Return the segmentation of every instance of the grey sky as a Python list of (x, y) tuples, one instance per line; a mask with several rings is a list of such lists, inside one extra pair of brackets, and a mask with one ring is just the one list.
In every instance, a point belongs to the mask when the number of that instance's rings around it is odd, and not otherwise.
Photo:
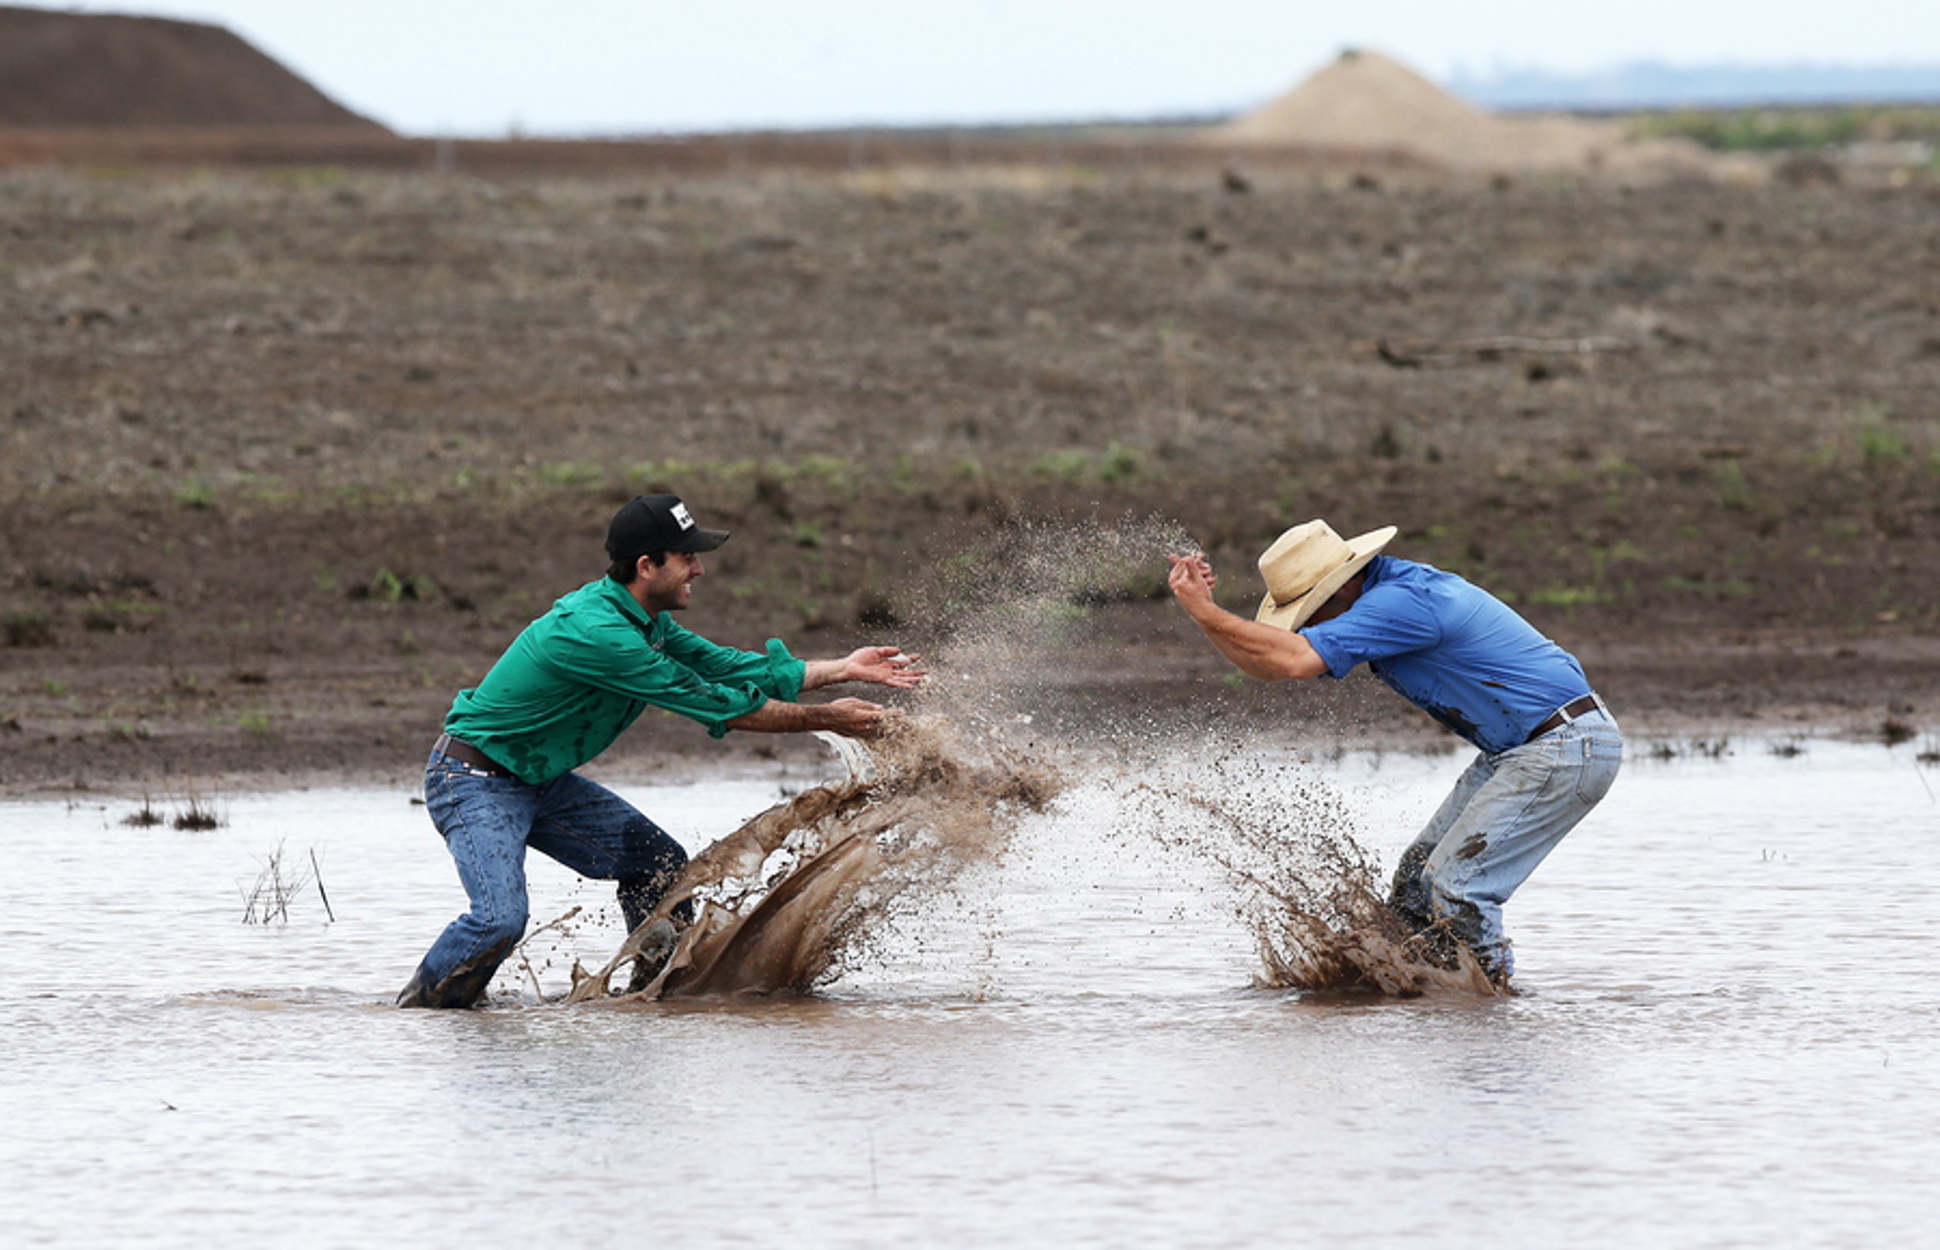
[(630, 133), (743, 128), (1138, 118), (1242, 110), (1284, 91), (1350, 45), (1382, 51), (1437, 79), (1504, 66), (1578, 72), (1649, 58), (1683, 65), (1940, 63), (1940, 27), (1927, 0), (1848, 0), (1836, 5), (1775, 0), (1760, 4), (1649, 0), (1591, 6), (1558, 5), (1554, 0), (1393, 0), (1378, 6), (1263, 0), (957, 0), (948, 4), (906, 0), (562, 0), (552, 4), (493, 0), (129, 0), (61, 6), (84, 11), (143, 13), (223, 24), (283, 61), (341, 102), (407, 133), (499, 134), (515, 128), (534, 134)]

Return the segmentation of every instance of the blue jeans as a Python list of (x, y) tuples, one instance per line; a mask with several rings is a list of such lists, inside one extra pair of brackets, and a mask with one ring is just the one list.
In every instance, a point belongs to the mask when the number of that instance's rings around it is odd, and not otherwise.
[(1502, 906), (1562, 839), (1605, 796), (1620, 768), (1624, 741), (1615, 720), (1597, 710), (1521, 746), (1498, 753), (1477, 755), (1423, 831), (1403, 854), (1393, 880), (1390, 903), (1407, 918), (1424, 926), (1442, 920), (1497, 980), (1507, 980), (1515, 965), (1502, 923)]
[(616, 880), (622, 911), (631, 929), (650, 913), (688, 858), (679, 844), (640, 812), (606, 788), (570, 772), (539, 786), (476, 769), (442, 754), (433, 754), (427, 764), (424, 789), (428, 812), (454, 860), (471, 909), (451, 923), (433, 945), (398, 1000), (400, 1006), (471, 1007), (482, 997), (495, 971), (524, 934), (529, 915), (524, 853), (531, 846), (585, 877)]

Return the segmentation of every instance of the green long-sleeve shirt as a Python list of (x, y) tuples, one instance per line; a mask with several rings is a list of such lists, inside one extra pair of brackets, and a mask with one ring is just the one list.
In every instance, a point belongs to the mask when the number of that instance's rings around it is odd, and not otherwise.
[(770, 697), (793, 701), (799, 698), (805, 667), (779, 640), (769, 640), (765, 655), (720, 646), (678, 625), (666, 611), (649, 616), (624, 586), (604, 577), (566, 595), (522, 632), (476, 687), (459, 692), (444, 723), (448, 733), (476, 746), (528, 783), (541, 785), (597, 757), (651, 705), (697, 720), (716, 738), (726, 733), (728, 722), (763, 705)]

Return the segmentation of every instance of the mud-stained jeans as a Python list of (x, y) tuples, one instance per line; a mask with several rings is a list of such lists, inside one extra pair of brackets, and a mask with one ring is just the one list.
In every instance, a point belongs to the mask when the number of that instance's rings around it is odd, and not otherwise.
[(1502, 924), (1502, 905), (1556, 846), (1605, 796), (1622, 764), (1623, 740), (1616, 722), (1599, 709), (1522, 746), (1475, 758), (1424, 830), (1401, 856), (1389, 901), (1399, 912), (1423, 924), (1445, 920), (1455, 936), (1472, 949), (1488, 973), (1500, 980), (1512, 974), (1515, 962)]
[(496, 970), (523, 935), (529, 916), (525, 857), (528, 846), (586, 877), (617, 880), (619, 898), (629, 929), (649, 914), (688, 857), (677, 842), (636, 809), (604, 787), (570, 772), (540, 787), (506, 776), (488, 774), (436, 753), (426, 765), (425, 792), (427, 811), (453, 858), (471, 907), (443, 931), (398, 999), (399, 1006), (471, 1007), (482, 997)]

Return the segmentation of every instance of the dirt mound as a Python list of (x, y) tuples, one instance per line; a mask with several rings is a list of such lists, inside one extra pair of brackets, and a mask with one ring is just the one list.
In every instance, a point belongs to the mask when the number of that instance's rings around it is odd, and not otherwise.
[(1417, 146), (1435, 149), (1464, 145), (1492, 127), (1490, 115), (1450, 94), (1402, 64), (1379, 54), (1348, 52), (1284, 94), (1222, 129), (1222, 137), (1259, 142), (1308, 142), (1350, 147)]
[(1665, 167), (1697, 172), (1705, 161), (1698, 149), (1660, 143), (1640, 144), (1627, 139), (1615, 125), (1564, 116), (1502, 117), (1476, 108), (1392, 59), (1372, 52), (1347, 52), (1289, 92), (1212, 133), (1212, 141), (1263, 146), (1309, 145), (1363, 150), (1380, 149), (1406, 152), (1455, 169), (1513, 170), (1571, 168)]
[(0, 125), (45, 127), (158, 126), (322, 126), (385, 130), (381, 125), (348, 110), (233, 33), (213, 25), (133, 16), (79, 14), (0, 6)]

